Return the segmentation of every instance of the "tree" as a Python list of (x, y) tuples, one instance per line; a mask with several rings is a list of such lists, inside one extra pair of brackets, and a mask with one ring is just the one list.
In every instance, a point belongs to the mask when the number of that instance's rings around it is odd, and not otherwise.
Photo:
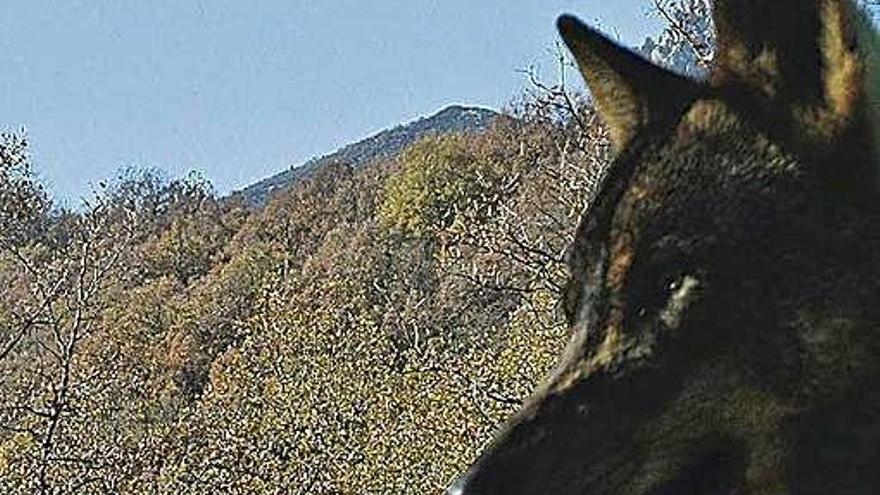
[[(0, 429), (13, 433), (12, 437), (3, 439), (4, 446), (11, 442), (19, 448), (2, 462), (7, 465), (6, 481), (20, 477), (21, 487), (38, 494), (75, 493), (87, 485), (101, 482), (100, 469), (103, 460), (84, 454), (79, 436), (85, 431), (77, 423), (84, 397), (92, 385), (79, 367), (83, 346), (90, 337), (105, 305), (104, 294), (107, 287), (120, 279), (122, 254), (131, 235), (128, 211), (114, 208), (103, 195), (99, 194), (85, 204), (83, 213), (58, 211), (45, 221), (43, 230), (33, 230), (33, 235), (2, 243), (0, 262), (7, 268), (5, 274), (16, 279), (3, 301), (6, 311), (18, 315), (13, 321), (22, 322), (7, 343), (0, 364), (4, 378), (0, 411)], [(6, 202), (3, 210), (12, 211), (15, 219), (22, 219), (28, 210)]]
[(650, 38), (642, 48), (643, 54), (653, 62), (691, 77), (702, 78), (707, 76), (715, 55), (715, 34), (711, 11), (711, 0), (653, 0), (654, 10), (665, 21), (666, 26), (656, 41)]

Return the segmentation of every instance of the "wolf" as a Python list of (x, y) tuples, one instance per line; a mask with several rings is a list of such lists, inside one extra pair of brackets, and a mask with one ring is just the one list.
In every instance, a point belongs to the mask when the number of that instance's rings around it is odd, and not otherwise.
[(599, 194), (584, 214), (569, 252), (570, 277), (564, 303), (573, 335), (555, 370), (451, 490), (455, 494), (663, 495), (880, 494), (880, 197), (876, 131), (875, 34), (870, 22), (852, 2), (841, 0), (715, 0), (712, 11), (718, 41), (716, 66), (705, 81), (690, 80), (653, 65), (569, 15), (557, 20), (560, 34), (573, 55), (608, 126), (616, 155)]

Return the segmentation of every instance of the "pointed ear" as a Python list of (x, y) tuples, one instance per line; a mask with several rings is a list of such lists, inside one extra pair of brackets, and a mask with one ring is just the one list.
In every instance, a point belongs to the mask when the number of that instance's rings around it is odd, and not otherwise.
[(627, 49), (619, 46), (600, 33), (586, 26), (573, 16), (563, 15), (556, 21), (560, 34), (574, 56), (601, 113), (609, 128), (614, 148), (620, 152), (639, 130), (649, 124), (662, 121), (676, 115), (697, 91), (697, 84), (651, 63)]
[(826, 140), (842, 133), (857, 116), (865, 98), (864, 58), (858, 47), (855, 11), (851, 0), (715, 0), (713, 10), (718, 38), (718, 60), (713, 79), (717, 85), (736, 84), (751, 89), (790, 110), (799, 129), (795, 132)]

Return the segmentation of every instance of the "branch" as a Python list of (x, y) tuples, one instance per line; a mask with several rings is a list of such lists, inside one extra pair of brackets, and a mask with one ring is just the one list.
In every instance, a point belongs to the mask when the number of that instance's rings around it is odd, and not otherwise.
[(657, 10), (666, 20), (670, 28), (676, 33), (682, 36), (697, 56), (697, 62), (705, 69), (709, 70), (711, 67), (711, 62), (706, 54), (703, 53), (704, 44), (695, 39), (690, 31), (683, 26), (674, 18), (663, 4), (661, 0), (652, 0)]

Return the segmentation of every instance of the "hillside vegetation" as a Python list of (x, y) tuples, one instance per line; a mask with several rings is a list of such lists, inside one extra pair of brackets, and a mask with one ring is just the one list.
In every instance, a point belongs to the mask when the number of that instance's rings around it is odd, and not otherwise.
[(234, 199), (218, 199), (205, 181), (196, 176), (170, 181), (151, 171), (129, 171), (98, 189), (79, 211), (57, 210), (34, 178), (24, 137), (8, 133), (0, 142), (0, 436), (0, 492), (10, 494), (437, 493), (461, 472), (552, 364), (566, 337), (558, 306), (565, 248), (607, 162), (605, 134), (587, 107), (574, 119), (558, 118), (552, 103), (558, 95), (528, 100), (514, 116), (499, 119), (486, 133), (434, 135), (417, 142), (398, 156), (356, 169), (345, 163), (327, 164), (255, 212)]

